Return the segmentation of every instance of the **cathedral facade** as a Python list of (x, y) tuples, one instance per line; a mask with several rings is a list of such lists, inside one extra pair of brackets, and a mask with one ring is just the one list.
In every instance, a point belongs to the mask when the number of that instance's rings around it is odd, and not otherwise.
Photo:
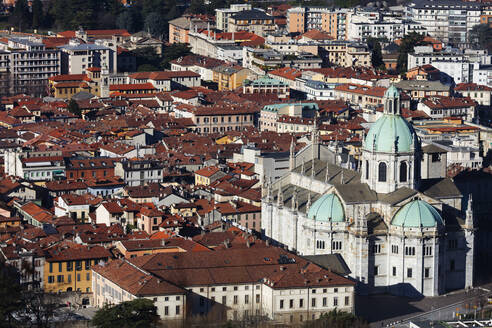
[(359, 289), (362, 293), (383, 292), (408, 296), (435, 296), (450, 290), (473, 286), (475, 229), (471, 198), (461, 194), (451, 179), (445, 178), (431, 181), (421, 180), (422, 149), (420, 141), (412, 127), (400, 114), (400, 93), (393, 85), (385, 92), (383, 116), (372, 125), (363, 142), (360, 172), (342, 168), (331, 161), (322, 159), (317, 128), (313, 130), (311, 143), (298, 157), (291, 148), (290, 172), (274, 183), (265, 183), (262, 204), (262, 233), (265, 238), (284, 246), (301, 255), (341, 254), (350, 271), (350, 276), (360, 282)]

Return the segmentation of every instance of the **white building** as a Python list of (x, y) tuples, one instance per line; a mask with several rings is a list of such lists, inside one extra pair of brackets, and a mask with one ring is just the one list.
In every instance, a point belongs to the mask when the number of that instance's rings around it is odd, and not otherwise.
[(115, 73), (117, 69), (117, 57), (116, 44), (109, 44), (106, 42), (98, 40), (94, 43), (80, 43), (74, 39), (70, 41), (68, 45), (60, 46), (59, 48), (62, 52), (62, 74), (85, 74), (87, 68), (94, 67), (107, 67), (110, 73)]
[(291, 254), (279, 248), (266, 245), (262, 241), (248, 242), (249, 247), (218, 249), (214, 251), (170, 253), (162, 253), (126, 260), (115, 260), (103, 266), (93, 266), (93, 277), (94, 303), (96, 307), (102, 307), (106, 304), (115, 304), (137, 298), (147, 298), (154, 301), (158, 314), (162, 320), (173, 320), (200, 315), (217, 315), (217, 321), (227, 319), (240, 319), (250, 317), (264, 317), (284, 323), (298, 323), (319, 318), (321, 314), (328, 312), (334, 309), (347, 312), (354, 312), (354, 282), (303, 258)]
[(440, 1), (424, 0), (414, 0), (406, 4), (405, 13), (406, 17), (419, 23), (426, 28), (428, 35), (438, 39), (447, 44), (449, 43), (461, 47), (469, 47), (469, 33), (474, 26), (480, 24), (480, 17), (482, 4), (473, 2), (465, 2), (457, 0), (444, 0)]
[[(409, 296), (435, 296), (449, 290), (473, 286), (475, 222), (469, 198), (466, 209), (461, 207), (463, 196), (450, 179), (442, 179), (429, 185), (421, 180), (421, 144), (412, 127), (400, 114), (400, 96), (396, 87), (389, 87), (384, 96), (384, 113), (371, 127), (363, 143), (360, 172), (341, 168), (337, 165), (320, 160), (320, 149), (317, 130), (312, 133), (311, 160), (305, 163), (305, 156), (300, 164), (295, 155), (291, 153), (290, 172), (272, 185), (266, 185), (262, 206), (262, 232), (265, 237), (303, 255), (341, 254), (351, 271), (351, 276), (360, 282), (360, 292), (386, 292)], [(460, 223), (453, 224), (446, 220), (457, 213), (461, 217)]]
[(247, 10), (251, 10), (252, 8), (251, 4), (233, 4), (228, 8), (223, 8), (215, 9), (216, 15), (216, 28), (224, 32), (228, 32), (229, 30), (229, 18), (238, 13), (241, 11)]

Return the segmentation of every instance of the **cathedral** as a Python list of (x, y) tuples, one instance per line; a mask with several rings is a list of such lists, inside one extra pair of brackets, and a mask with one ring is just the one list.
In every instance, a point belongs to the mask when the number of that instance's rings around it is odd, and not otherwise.
[(327, 152), (319, 142), (319, 131), (314, 127), (310, 143), (296, 154), (292, 145), (289, 172), (274, 183), (265, 182), (263, 191), (261, 229), (264, 238), (288, 248), (300, 255), (340, 254), (350, 271), (350, 276), (359, 282), (359, 293), (388, 293), (412, 297), (421, 296), (437, 296), (450, 290), (473, 287), (475, 230), (471, 196), (462, 195), (451, 179), (444, 178), (427, 181), (421, 178), (421, 170), (425, 169), (421, 142), (413, 128), (401, 115), (400, 92), (392, 85), (385, 93), (383, 115), (372, 125), (363, 142), (361, 152), (361, 164), (358, 171), (342, 168), (333, 157), (322, 155)]

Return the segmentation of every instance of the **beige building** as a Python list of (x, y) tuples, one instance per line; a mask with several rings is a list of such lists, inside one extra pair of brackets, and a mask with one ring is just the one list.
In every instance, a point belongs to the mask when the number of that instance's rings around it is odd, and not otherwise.
[(256, 75), (252, 71), (246, 68), (239, 66), (222, 65), (212, 69), (213, 73), (213, 82), (217, 82), (219, 91), (228, 90), (234, 90), (239, 87), (243, 85), (243, 82), (247, 79), (253, 79)]
[(321, 47), (327, 52), (329, 61), (331, 64), (344, 67), (372, 67), (371, 58), (371, 54), (367, 48), (365, 44), (358, 43), (345, 41), (332, 41)]
[(251, 10), (252, 6), (249, 4), (232, 4), (229, 8), (225, 8), (215, 9), (216, 15), (215, 14), (216, 20), (216, 28), (221, 31), (226, 32), (228, 32), (229, 22), (229, 18), (243, 10)]
[(322, 314), (335, 309), (348, 312), (354, 312), (354, 282), (304, 259), (279, 248), (268, 246), (261, 241), (248, 241), (249, 247), (218, 248), (213, 251), (170, 253), (162, 253), (126, 260), (116, 260), (103, 266), (99, 265), (93, 267), (92, 280), (95, 306), (100, 308), (107, 304), (114, 304), (138, 298), (152, 299), (162, 320), (172, 320), (199, 315), (215, 315), (217, 320), (237, 319), (254, 316), (262, 316), (285, 323), (298, 323), (319, 318)]
[(241, 11), (234, 15), (229, 18), (228, 32), (233, 32), (246, 31), (251, 32), (263, 37), (269, 33), (275, 31), (274, 17), (269, 15), (264, 11), (259, 9), (253, 9), (249, 10), (245, 10)]

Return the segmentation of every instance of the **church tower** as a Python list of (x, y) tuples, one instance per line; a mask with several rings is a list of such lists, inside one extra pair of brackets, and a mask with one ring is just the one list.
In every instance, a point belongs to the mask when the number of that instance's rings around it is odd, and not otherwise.
[(362, 153), (362, 162), (361, 181), (368, 184), (371, 189), (379, 193), (390, 193), (401, 187), (416, 189), (420, 178), (420, 143), (416, 134), (413, 128), (401, 115), (400, 93), (396, 87), (392, 86), (386, 90), (383, 98), (384, 108), (383, 116), (378, 119), (371, 127), (363, 142)]

